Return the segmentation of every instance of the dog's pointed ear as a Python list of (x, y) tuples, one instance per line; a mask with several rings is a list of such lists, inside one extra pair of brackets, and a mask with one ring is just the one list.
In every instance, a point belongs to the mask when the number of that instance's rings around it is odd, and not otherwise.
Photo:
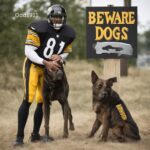
[(92, 71), (91, 74), (91, 80), (93, 84), (97, 81), (98, 77), (96, 73), (94, 72), (96, 71)]
[(114, 82), (117, 82), (117, 77), (112, 77), (114, 78), (109, 78), (108, 81), (109, 85), (112, 86)]

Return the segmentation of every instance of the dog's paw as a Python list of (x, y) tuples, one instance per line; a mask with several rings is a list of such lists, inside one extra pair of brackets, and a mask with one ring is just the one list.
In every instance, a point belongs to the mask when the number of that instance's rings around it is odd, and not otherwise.
[(120, 143), (122, 143), (126, 142), (126, 139), (122, 137), (118, 138), (117, 138)]
[(50, 136), (44, 136), (43, 138), (43, 142), (49, 142), (54, 141), (54, 138)]
[(98, 142), (99, 143), (104, 143), (108, 140), (99, 139)]
[(100, 142), (106, 142), (107, 141), (107, 137), (102, 137), (97, 141)]
[(68, 134), (63, 134), (63, 138), (68, 138)]
[(86, 137), (89, 138), (93, 138), (95, 136), (92, 134), (90, 134)]
[(70, 128), (68, 128), (72, 131), (76, 130), (75, 129), (74, 124), (70, 125)]

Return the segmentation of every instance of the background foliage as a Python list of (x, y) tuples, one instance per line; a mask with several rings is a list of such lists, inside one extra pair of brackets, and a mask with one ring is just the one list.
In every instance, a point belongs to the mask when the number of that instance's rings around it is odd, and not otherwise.
[[(0, 20), (1, 24), (0, 29), (0, 47), (1, 45), (0, 55), (1, 59), (13, 60), (15, 57), (15, 59), (19, 57), (22, 58), (24, 55), (24, 43), (26, 36), (26, 31), (28, 24), (34, 20), (39, 19), (46, 19), (47, 16), (46, 13), (47, 8), (50, 6), (50, 1), (46, 0), (31, 0), (31, 2), (26, 4), (21, 8), (16, 9), (15, 4), (19, 1), (15, 0), (0, 0), (0, 15)], [(51, 4), (55, 4), (58, 3), (62, 4), (65, 8), (67, 12), (68, 16), (67, 18), (68, 20), (68, 24), (72, 26), (75, 29), (77, 37), (73, 45), (74, 46), (74, 50), (71, 56), (71, 58), (85, 58), (85, 20), (84, 9), (78, 5), (75, 1), (76, 0), (51, 0)], [(36, 16), (32, 17), (18, 17), (19, 15), (26, 14), (32, 14), (36, 13)]]

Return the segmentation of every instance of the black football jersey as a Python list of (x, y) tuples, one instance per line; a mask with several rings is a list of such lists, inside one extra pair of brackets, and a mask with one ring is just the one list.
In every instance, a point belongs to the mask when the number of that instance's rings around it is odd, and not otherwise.
[(25, 44), (28, 45), (32, 45), (37, 47), (38, 48), (35, 52), (42, 58), (47, 60), (54, 54), (61, 54), (65, 52), (70, 52), (70, 46), (73, 41), (75, 38), (75, 33), (73, 29), (69, 26), (65, 24), (60, 30), (56, 30), (48, 23), (49, 22), (45, 20), (43, 21), (37, 21), (30, 24), (28, 28), (28, 32), (26, 42)]

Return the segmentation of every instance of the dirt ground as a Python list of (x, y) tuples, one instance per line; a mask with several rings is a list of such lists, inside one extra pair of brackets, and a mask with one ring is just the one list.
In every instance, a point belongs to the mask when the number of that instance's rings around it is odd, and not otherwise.
[[(91, 70), (95, 70), (99, 75), (103, 74), (100, 66), (102, 65), (84, 61), (69, 61), (65, 67), (66, 72), (68, 79), (70, 87), (69, 102), (72, 109), (73, 116), (73, 120), (75, 124), (75, 131), (70, 131), (68, 139), (62, 139), (63, 129), (63, 118), (60, 105), (56, 102), (53, 103), (52, 107), (50, 123), (50, 134), (55, 138), (55, 142), (45, 143), (40, 142), (36, 143), (31, 143), (29, 139), (33, 126), (33, 116), (36, 103), (33, 103), (31, 107), (29, 117), (26, 125), (25, 132), (24, 146), (20, 148), (15, 148), (15, 149), (32, 150), (63, 150), (101, 150), (99, 149), (108, 150), (150, 150), (150, 84), (150, 70), (147, 70), (135, 68), (129, 68), (129, 76), (120, 79), (120, 94), (122, 98), (125, 102), (129, 109), (133, 117), (137, 123), (140, 129), (141, 141), (137, 142), (120, 143), (109, 138), (107, 143), (98, 142), (100, 131), (96, 134), (94, 138), (88, 140), (87, 136), (91, 129), (95, 116), (94, 112), (92, 110), (92, 102), (91, 81), (90, 77), (91, 73)], [(0, 110), (0, 150), (12, 150), (16, 135), (17, 125), (17, 112), (20, 105), (22, 101), (23, 93), (23, 82), (21, 76), (21, 65), (15, 64), (11, 67), (10, 64), (5, 63), (1, 68), (0, 77), (0, 103), (1, 101)], [(43, 122), (41, 128), (40, 132), (42, 136), (44, 133), (44, 127)]]

